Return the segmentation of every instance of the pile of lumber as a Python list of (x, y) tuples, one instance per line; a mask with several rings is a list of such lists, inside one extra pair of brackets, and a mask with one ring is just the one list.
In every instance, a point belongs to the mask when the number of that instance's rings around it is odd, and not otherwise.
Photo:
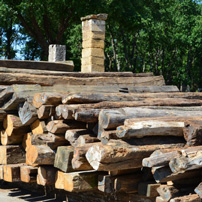
[[(202, 170), (200, 160), (202, 136), (202, 125), (202, 93), (182, 93), (174, 86), (166, 86), (161, 76), (153, 77), (150, 73), (144, 74), (128, 73), (94, 73), (90, 74), (78, 73), (68, 73), (63, 77), (67, 80), (75, 79), (74, 83), (63, 85), (58, 84), (54, 86), (38, 85), (24, 83), (17, 86), (14, 80), (11, 86), (1, 86), (0, 101), (1, 144), (0, 149), (0, 179), (9, 182), (24, 182), (32, 185), (36, 184), (58, 190), (64, 190), (68, 201), (131, 201), (138, 202), (143, 201), (147, 202), (158, 201), (201, 201), (201, 179), (200, 174)], [(84, 83), (76, 83), (80, 78)], [(17, 80), (18, 73), (14, 74)], [(108, 81), (109, 85), (102, 83)]]

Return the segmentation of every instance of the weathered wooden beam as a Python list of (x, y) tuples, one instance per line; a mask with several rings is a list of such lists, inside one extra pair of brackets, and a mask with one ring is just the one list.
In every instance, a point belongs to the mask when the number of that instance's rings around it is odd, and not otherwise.
[(179, 92), (179, 88), (178, 90), (177, 86), (174, 86), (166, 85), (164, 86), (149, 86), (133, 87), (129, 87), (128, 90), (129, 93), (154, 93), (169, 92)]
[(40, 108), (43, 105), (51, 105), (56, 106), (62, 103), (62, 97), (64, 96), (63, 94), (54, 92), (55, 93), (48, 92), (50, 93), (36, 93), (33, 98), (33, 104), (36, 108)]
[(201, 201), (200, 197), (196, 194), (189, 194), (189, 195), (177, 197), (170, 200), (170, 202), (201, 202)]
[(54, 163), (55, 156), (55, 152), (49, 147), (44, 145), (32, 145), (27, 149), (26, 156), (26, 164), (29, 165), (33, 166), (40, 165), (53, 165)]
[(37, 180), (37, 184), (40, 185), (45, 186), (54, 185), (55, 183), (55, 176), (57, 171), (54, 167), (50, 166), (40, 166), (38, 169)]
[(137, 121), (130, 125), (125, 126), (121, 126), (117, 127), (117, 131), (116, 134), (118, 138), (134, 138), (132, 137), (140, 138), (146, 136), (183, 136), (183, 129), (185, 126), (184, 122), (170, 122), (158, 120), (152, 120), (150, 121)]
[(161, 148), (162, 149), (179, 147), (181, 145), (177, 144), (167, 144), (151, 145), (147, 145), (137, 146), (128, 144), (125, 142), (121, 141), (117, 141), (113, 143), (106, 145), (95, 145), (89, 148), (86, 154), (86, 157), (91, 166), (96, 170), (108, 171), (117, 170), (118, 166), (119, 170), (133, 168), (138, 168), (142, 167), (142, 162), (143, 158), (150, 156), (151, 153), (156, 150)]
[(7, 164), (12, 164), (25, 163), (25, 153), (19, 145), (12, 146), (10, 145), (8, 146), (0, 146), (0, 164), (6, 165)]
[(69, 143), (73, 146), (75, 146), (76, 140), (81, 136), (85, 135), (90, 134), (90, 131), (89, 131), (85, 129), (70, 129), (66, 131), (65, 135), (65, 139), (69, 141)]
[(64, 135), (48, 133), (49, 134), (32, 134), (31, 137), (30, 141), (30, 145), (46, 145), (50, 147), (51, 149), (55, 149), (59, 146), (63, 146), (64, 144), (64, 146), (69, 144), (67, 140), (65, 139)]
[(170, 199), (174, 198), (179, 195), (179, 191), (176, 187), (167, 185), (160, 185), (157, 189), (157, 191), (162, 198), (166, 201), (170, 201)]
[(37, 114), (39, 119), (41, 119), (41, 120), (50, 118), (50, 117), (55, 115), (56, 111), (55, 113), (55, 106), (51, 105), (42, 105), (41, 107), (37, 109)]
[(71, 146), (59, 146), (58, 148), (57, 146), (57, 151), (55, 156), (54, 167), (57, 168), (66, 173), (67, 172), (72, 172), (73, 170), (72, 165), (72, 161), (74, 152), (74, 148)]
[(43, 134), (48, 133), (46, 126), (46, 125), (45, 121), (40, 121), (38, 118), (37, 120), (33, 122), (30, 126), (32, 131), (32, 134)]
[(13, 164), (11, 165), (4, 165), (3, 167), (4, 177), (4, 181), (11, 182), (19, 182), (21, 180), (20, 175), (20, 167), (24, 164)]
[(50, 121), (47, 125), (47, 130), (52, 133), (57, 134), (65, 134), (66, 131), (70, 129), (85, 129), (86, 127), (85, 123), (73, 121), (71, 122), (67, 122), (63, 120), (53, 120), (55, 121)]
[(181, 92), (163, 93), (164, 92), (156, 93), (126, 93), (128, 94), (122, 93), (112, 93), (108, 94), (100, 93), (88, 93), (84, 92), (82, 93), (72, 93), (63, 97), (62, 102), (64, 104), (79, 104), (92, 103), (96, 103), (106, 101), (136, 101), (138, 97), (139, 98), (174, 98), (197, 99), (201, 99), (202, 95), (202, 93), (185, 93)]
[(22, 182), (31, 183), (35, 183), (36, 181), (37, 174), (38, 168), (30, 166), (28, 166), (24, 165), (26, 166), (21, 166), (20, 169), (20, 174), (21, 180)]
[(0, 66), (3, 67), (10, 68), (27, 69), (35, 69), (44, 70), (61, 71), (73, 71), (74, 66), (73, 61), (57, 62), (38, 61), (14, 60), (0, 60)]
[(22, 133), (14, 131), (16, 132), (14, 132), (10, 135), (7, 134), (6, 131), (2, 130), (4, 131), (1, 131), (1, 144), (5, 146), (8, 145), (12, 145), (21, 144), (23, 141), (24, 135), (27, 133), (23, 133), (24, 131)]
[(92, 191), (97, 189), (98, 175), (100, 174), (99, 172), (91, 171), (81, 171), (79, 172), (65, 173), (64, 176), (65, 176), (64, 181), (64, 190), (68, 191), (69, 192), (77, 192)]

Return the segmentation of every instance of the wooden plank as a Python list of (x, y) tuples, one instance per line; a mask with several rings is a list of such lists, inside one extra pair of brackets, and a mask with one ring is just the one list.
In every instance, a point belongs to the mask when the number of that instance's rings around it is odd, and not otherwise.
[(74, 67), (73, 61), (56, 62), (38, 61), (15, 60), (0, 60), (0, 66), (3, 67), (10, 68), (27, 69), (35, 69), (44, 70), (61, 71), (73, 71)]
[(199, 197), (202, 198), (202, 183), (200, 183), (194, 190), (195, 193), (198, 194)]
[(31, 183), (35, 183), (36, 181), (37, 174), (38, 168), (30, 166), (28, 166), (24, 165), (26, 166), (21, 166), (20, 169), (20, 174), (21, 180), (22, 182)]

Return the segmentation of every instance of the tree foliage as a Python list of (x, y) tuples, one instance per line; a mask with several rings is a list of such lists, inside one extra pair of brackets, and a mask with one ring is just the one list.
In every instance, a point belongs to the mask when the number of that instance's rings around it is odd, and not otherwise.
[(18, 40), (23, 40), (27, 43), (22, 50), (24, 54), (25, 59), (34, 59), (38, 58), (42, 60), (47, 59), (48, 47), (49, 44), (67, 44), (67, 57), (74, 60), (77, 72), (80, 68), (81, 46), (82, 38), (80, 17), (94, 13), (108, 13), (107, 27), (105, 45), (105, 57), (106, 71), (122, 71), (145, 72), (152, 71), (156, 75), (163, 74), (167, 84), (171, 84), (180, 86), (185, 85), (189, 85), (193, 91), (202, 86), (202, 9), (201, 1), (191, 0), (109, 0), (102, 0), (98, 1), (88, 0), (84, 1), (72, 0), (46, 0), (42, 1), (36, 0), (0, 0), (1, 3), (0, 8), (0, 30), (3, 34), (4, 43), (2, 40), (1, 47), (4, 47), (0, 53), (7, 55), (10, 49), (10, 56), (6, 58), (13, 58), (15, 54), (12, 47), (13, 40), (16, 39), (16, 24), (22, 37)]

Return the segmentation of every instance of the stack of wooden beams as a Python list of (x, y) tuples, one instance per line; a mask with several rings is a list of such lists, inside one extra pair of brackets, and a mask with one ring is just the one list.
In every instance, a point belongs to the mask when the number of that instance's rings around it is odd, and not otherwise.
[[(201, 136), (202, 108), (201, 93), (182, 93), (174, 86), (164, 86), (164, 79), (160, 76), (155, 77), (150, 74), (116, 73), (94, 73), (90, 74), (78, 73), (66, 73), (65, 79), (72, 82), (68, 85), (62, 85), (56, 82), (57, 86), (35, 85), (26, 82), (21, 85), (15, 85), (19, 73), (11, 73), (16, 76), (16, 80), (10, 82), (11, 86), (6, 86), (1, 80), (0, 103), (1, 142), (0, 151), (0, 179), (9, 182), (22, 182), (40, 185), (66, 191), (67, 201), (133, 201), (137, 202), (144, 201), (150, 202), (155, 201), (200, 201), (201, 178), (199, 176), (202, 170), (200, 163)], [(82, 80), (81, 84), (78, 80)]]

